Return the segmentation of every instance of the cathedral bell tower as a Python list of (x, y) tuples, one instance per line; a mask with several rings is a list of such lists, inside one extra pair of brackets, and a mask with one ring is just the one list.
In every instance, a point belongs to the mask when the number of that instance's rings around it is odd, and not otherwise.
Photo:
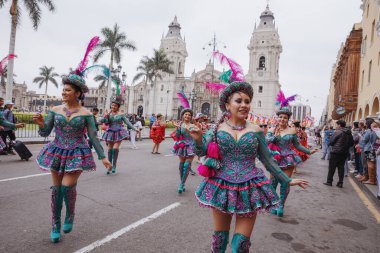
[(250, 58), (248, 74), (246, 76), (246, 80), (254, 87), (254, 96), (251, 106), (253, 113), (257, 115), (259, 114), (267, 116), (272, 116), (275, 112), (275, 99), (280, 88), (279, 79), (279, 62), (282, 49), (281, 43), (279, 37), (278, 31), (275, 25), (274, 16), (273, 12), (269, 9), (269, 5), (267, 5), (265, 11), (262, 12), (260, 16), (260, 23), (257, 27), (256, 24), (248, 47)]

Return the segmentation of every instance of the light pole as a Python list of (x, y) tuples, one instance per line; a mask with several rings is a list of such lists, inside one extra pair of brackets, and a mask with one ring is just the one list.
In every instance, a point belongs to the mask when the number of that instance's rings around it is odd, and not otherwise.
[(105, 106), (104, 110), (108, 110), (107, 111), (110, 109), (112, 93), (112, 84), (111, 80), (112, 78), (112, 74), (117, 76), (119, 79), (119, 74), (121, 71), (122, 67), (123, 66), (119, 65), (118, 66), (115, 70), (115, 68), (110, 69), (111, 75), (108, 80), (107, 88), (107, 92)]
[[(214, 35), (212, 39), (208, 43), (204, 45), (202, 49), (205, 50), (207, 46), (212, 48), (212, 52), (214, 52), (219, 49), (218, 48), (218, 47), (221, 43), (223, 47), (224, 48), (228, 47), (223, 43), (219, 41), (217, 41), (215, 32)], [(214, 80), (214, 75), (213, 77), (214, 69), (214, 59), (212, 56), (210, 63), (212, 63), (213, 66), (211, 75), (212, 83)]]
[(166, 106), (165, 121), (167, 120), (168, 105), (169, 103), (169, 94), (170, 90), (167, 90), (167, 95)]
[(191, 109), (194, 111), (194, 104), (197, 99), (197, 95), (196, 94), (195, 89), (193, 89), (190, 94), (191, 105)]

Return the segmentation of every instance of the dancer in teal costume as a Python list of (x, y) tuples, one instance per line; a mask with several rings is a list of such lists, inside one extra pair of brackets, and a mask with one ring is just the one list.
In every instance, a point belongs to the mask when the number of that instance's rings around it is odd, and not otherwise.
[[(269, 130), (266, 137), (268, 143), (277, 146), (279, 151), (279, 161), (277, 161), (279, 166), (290, 179), (293, 172), (297, 165), (302, 162), (301, 157), (292, 149), (293, 145), (298, 150), (307, 154), (312, 154), (316, 152), (316, 150), (310, 150), (301, 145), (298, 139), (297, 133), (295, 129), (290, 127), (288, 123), (292, 113), (289, 108), (289, 102), (292, 101), (295, 96), (285, 98), (285, 97), (281, 90), (277, 98), (280, 108), (276, 113), (278, 117), (278, 124), (276, 127)], [(290, 189), (288, 186), (282, 185), (280, 187), (280, 202), (277, 208), (271, 210), (272, 214), (278, 215), (279, 217), (283, 217), (285, 202), (288, 196)], [(278, 180), (274, 175), (271, 179), (273, 188), (276, 190), (278, 185)]]
[(33, 119), (40, 127), (39, 134), (44, 137), (48, 137), (54, 127), (55, 131), (55, 139), (43, 147), (36, 159), (40, 168), (44, 170), (50, 170), (53, 183), (51, 197), (52, 226), (50, 238), (53, 243), (57, 243), (60, 239), (61, 233), (61, 211), (64, 200), (66, 207), (66, 215), (62, 229), (64, 233), (68, 233), (72, 231), (75, 213), (75, 208), (77, 192), (76, 187), (78, 179), (83, 171), (90, 171), (96, 168), (92, 154), (85, 137), (85, 128), (92, 142), (97, 153), (106, 168), (111, 169), (112, 165), (105, 156), (101, 145), (99, 141), (96, 137), (96, 131), (95, 122), (92, 115), (88, 110), (81, 106), (80, 101), (84, 100), (84, 93), (88, 92), (88, 89), (83, 78), (83, 71), (86, 65), (88, 53), (95, 47), (100, 38), (94, 36), (89, 45), (85, 57), (74, 72), (62, 77), (63, 88), (62, 97), (63, 105), (54, 107), (49, 111), (45, 121), (41, 114), (34, 115)]
[[(116, 173), (117, 162), (119, 153), (119, 148), (122, 141), (129, 138), (129, 134), (127, 130), (123, 128), (123, 123), (127, 125), (128, 128), (138, 132), (141, 130), (135, 128), (129, 121), (124, 113), (119, 113), (121, 102), (118, 98), (112, 101), (111, 108), (111, 113), (106, 115), (101, 121), (101, 123), (105, 123), (109, 124), (108, 129), (103, 133), (102, 140), (106, 141), (108, 148), (108, 158), (112, 165), (112, 173)], [(107, 175), (111, 173), (108, 170)]]
[(206, 177), (201, 183), (195, 194), (197, 199), (201, 206), (212, 208), (214, 224), (214, 231), (211, 248), (212, 252), (225, 252), (229, 241), (229, 234), (232, 217), (236, 215), (236, 222), (231, 247), (233, 253), (244, 253), (249, 252), (250, 244), (250, 238), (255, 222), (257, 212), (268, 210), (276, 206), (279, 200), (269, 180), (261, 169), (255, 166), (255, 160), (257, 156), (267, 169), (277, 177), (281, 184), (288, 185), (298, 185), (304, 188), (309, 183), (303, 179), (291, 180), (285, 175), (274, 161), (272, 155), (267, 146), (263, 132), (258, 126), (253, 125), (246, 121), (250, 109), (250, 105), (253, 95), (252, 85), (242, 81), (234, 81), (221, 92), (219, 103), (223, 115), (215, 127), (203, 135), (200, 125), (198, 129), (188, 130), (196, 143), (195, 150), (197, 155), (206, 157), (202, 164), (198, 169), (199, 173)]

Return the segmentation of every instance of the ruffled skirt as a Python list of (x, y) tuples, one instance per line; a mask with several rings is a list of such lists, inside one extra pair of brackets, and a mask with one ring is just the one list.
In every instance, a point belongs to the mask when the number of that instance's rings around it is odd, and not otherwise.
[(285, 156), (281, 155), (281, 157), (278, 163), (279, 167), (283, 169), (286, 169), (288, 167), (294, 167), (298, 165), (298, 164), (302, 162), (302, 160), (300, 156), (296, 154), (290, 154)]
[(81, 148), (78, 147), (73, 149), (63, 149), (56, 146), (54, 142), (51, 142), (46, 145), (42, 149), (36, 159), (36, 161), (41, 169), (44, 171), (48, 171), (53, 170), (61, 174), (82, 171), (91, 171), (97, 169), (92, 155), (91, 149), (87, 147)]
[(125, 129), (121, 129), (117, 131), (113, 131), (109, 129), (104, 132), (102, 137), (101, 140), (108, 142), (118, 142), (124, 140), (129, 139), (129, 132)]
[(190, 144), (183, 141), (176, 141), (172, 149), (172, 153), (178, 156), (183, 157), (191, 157), (195, 156), (195, 154), (192, 143)]
[(205, 178), (201, 183), (195, 193), (196, 198), (201, 206), (216, 209), (224, 213), (241, 216), (252, 216), (261, 211), (268, 211), (276, 207), (279, 202), (279, 199), (274, 188), (272, 187), (271, 182), (266, 176), (258, 178), (254, 178), (246, 182), (240, 183), (231, 183), (219, 178)]

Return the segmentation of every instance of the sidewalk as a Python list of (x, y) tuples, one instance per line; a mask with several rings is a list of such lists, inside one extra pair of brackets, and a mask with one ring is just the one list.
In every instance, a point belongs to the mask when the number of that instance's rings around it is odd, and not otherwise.
[[(364, 184), (357, 179), (354, 175), (354, 173), (349, 173), (349, 174), (351, 178), (357, 185), (374, 204), (376, 204), (377, 207), (380, 208), (380, 200), (377, 199), (378, 189), (378, 185), (374, 185)], [(353, 170), (352, 171), (355, 169), (353, 164), (352, 162), (349, 166), (349, 170)]]

